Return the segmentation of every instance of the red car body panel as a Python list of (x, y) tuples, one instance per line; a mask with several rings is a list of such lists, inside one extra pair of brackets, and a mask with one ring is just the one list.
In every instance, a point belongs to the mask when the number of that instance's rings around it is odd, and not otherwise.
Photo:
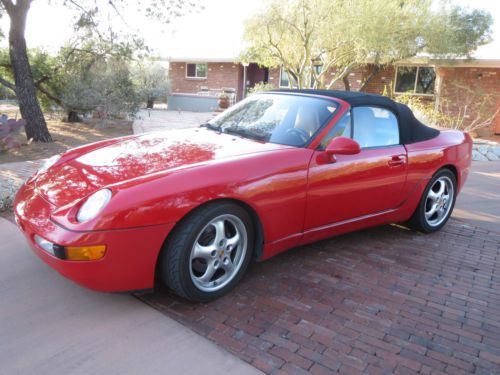
[[(263, 246), (259, 258), (263, 260), (292, 247), (369, 226), (407, 220), (415, 210), (428, 181), (436, 171), (446, 165), (456, 170), (459, 188), (463, 185), (470, 168), (472, 141), (468, 135), (457, 131), (443, 131), (437, 138), (413, 144), (363, 150), (357, 155), (338, 155), (335, 162), (326, 162), (323, 151), (316, 150), (319, 142), (349, 107), (346, 102), (335, 100), (341, 107), (323, 130), (305, 149), (255, 141), (203, 129), (174, 131), (127, 137), (97, 143), (69, 151), (50, 169), (29, 179), (19, 192), (14, 203), (16, 219), (34, 250), (45, 262), (65, 276), (88, 288), (104, 291), (120, 291), (153, 288), (156, 263), (161, 247), (172, 229), (187, 214), (201, 205), (219, 199), (229, 199), (240, 202), (254, 212), (262, 227)], [(98, 261), (74, 262), (58, 259), (38, 247), (33, 238), (35, 234), (62, 246), (107, 245), (106, 255)], [(76, 221), (76, 213), (88, 196), (105, 186), (114, 192), (111, 201), (97, 217), (81, 224)]]

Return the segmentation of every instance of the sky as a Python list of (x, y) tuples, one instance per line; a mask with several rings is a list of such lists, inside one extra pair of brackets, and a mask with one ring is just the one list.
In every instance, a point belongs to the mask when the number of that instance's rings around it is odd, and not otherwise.
[[(265, 4), (266, 0), (199, 0), (204, 8), (189, 15), (176, 20), (168, 26), (146, 19), (134, 10), (126, 11), (124, 15), (128, 25), (122, 27), (129, 32), (141, 35), (153, 49), (156, 55), (164, 58), (179, 57), (231, 58), (237, 56), (240, 50), (245, 19)], [(73, 11), (59, 5), (51, 4), (46, 0), (37, 0), (32, 3), (29, 15), (26, 35), (28, 47), (41, 47), (51, 51), (56, 51), (68, 38), (72, 32)], [(483, 58), (500, 59), (500, 0), (452, 0), (456, 4), (472, 8), (480, 8), (488, 10), (494, 16), (494, 41), (489, 45), (483, 46), (475, 53), (475, 57)], [(0, 20), (0, 27), (4, 30), (8, 30), (8, 16)]]

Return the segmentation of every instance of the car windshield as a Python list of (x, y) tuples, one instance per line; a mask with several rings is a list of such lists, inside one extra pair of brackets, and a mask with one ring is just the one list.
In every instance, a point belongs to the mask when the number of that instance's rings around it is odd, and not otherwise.
[(243, 137), (267, 142), (300, 147), (306, 145), (328, 121), (334, 114), (338, 106), (334, 101), (319, 98), (286, 94), (269, 94), (255, 94), (242, 101), (216, 117), (206, 124), (207, 127), (224, 133), (233, 134)]

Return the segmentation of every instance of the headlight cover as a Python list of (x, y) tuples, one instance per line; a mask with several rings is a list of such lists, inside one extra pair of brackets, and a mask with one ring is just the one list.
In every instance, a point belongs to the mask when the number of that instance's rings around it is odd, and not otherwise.
[(61, 155), (53, 155), (53, 156), (46, 160), (43, 165), (38, 171), (38, 173), (42, 173), (46, 171), (56, 163), (58, 162), (61, 157)]
[(108, 203), (112, 196), (112, 192), (108, 189), (102, 189), (88, 197), (84, 204), (80, 208), (77, 213), (76, 218), (78, 222), (83, 222), (91, 219), (97, 216)]

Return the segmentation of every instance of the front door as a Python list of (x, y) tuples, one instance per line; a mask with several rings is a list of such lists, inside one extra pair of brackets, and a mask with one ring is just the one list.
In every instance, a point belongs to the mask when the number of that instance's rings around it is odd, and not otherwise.
[(374, 107), (355, 107), (350, 111), (335, 126), (322, 144), (324, 148), (332, 137), (342, 135), (351, 137), (361, 145), (361, 153), (354, 155), (336, 155), (336, 162), (325, 163), (321, 155), (323, 151), (317, 150), (311, 160), (308, 181), (308, 193), (305, 224), (305, 231), (361, 218), (396, 208), (403, 201), (402, 193), (406, 178), (407, 157), (405, 147), (399, 144), (399, 129), (396, 116), (390, 110)]

